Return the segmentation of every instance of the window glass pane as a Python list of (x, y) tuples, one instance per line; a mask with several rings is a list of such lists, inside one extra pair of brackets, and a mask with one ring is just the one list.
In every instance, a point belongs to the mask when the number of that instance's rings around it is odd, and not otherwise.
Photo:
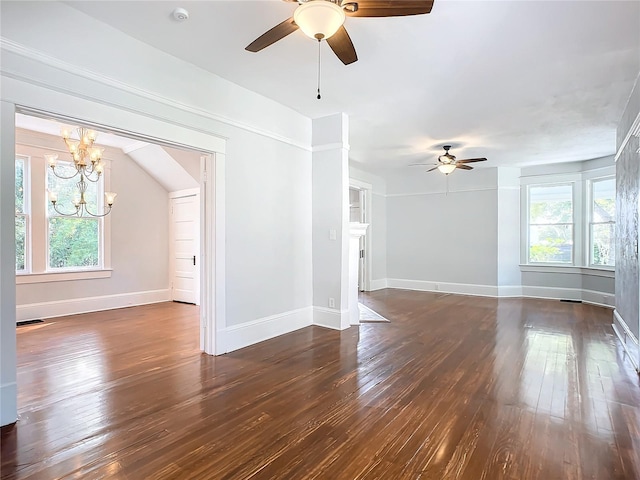
[(615, 266), (615, 224), (596, 224), (591, 227), (592, 249), (592, 264), (595, 265)]
[(560, 185), (558, 186), (546, 186), (530, 187), (529, 192), (530, 224), (570, 223), (573, 223), (572, 192), (572, 185)]
[(615, 222), (615, 178), (609, 179), (592, 182), (593, 214), (593, 222)]
[(25, 192), (24, 189), (25, 185), (24, 178), (24, 163), (25, 165), (24, 159), (16, 158), (15, 163), (15, 205), (16, 213), (24, 213), (24, 196)]
[(49, 268), (59, 268), (82, 267), (98, 266), (99, 262), (98, 219), (70, 217), (51, 217), (49, 221)]
[(573, 234), (573, 225), (533, 225), (529, 227), (529, 262), (552, 263), (572, 263)]
[[(57, 207), (64, 213), (72, 214), (75, 210), (73, 200), (79, 198), (77, 184), (80, 178), (79, 175), (71, 179), (60, 179), (48, 168), (47, 179), (47, 189), (58, 193)], [(88, 186), (85, 195), (85, 199), (87, 203), (87, 208), (92, 212), (96, 213), (98, 210), (97, 205), (98, 191), (96, 183), (85, 180)], [(77, 171), (71, 162), (59, 162), (56, 167), (56, 173), (64, 177), (71, 177)], [(52, 202), (48, 202), (48, 212), (49, 216), (53, 216), (57, 215), (51, 203)]]
[(26, 217), (21, 215), (16, 215), (15, 220), (16, 251), (16, 271), (24, 271), (26, 267), (25, 259), (26, 257)]

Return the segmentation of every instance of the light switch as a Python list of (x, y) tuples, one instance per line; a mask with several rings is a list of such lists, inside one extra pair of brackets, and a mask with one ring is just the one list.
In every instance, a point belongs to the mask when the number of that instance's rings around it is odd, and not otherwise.
[(336, 240), (337, 238), (337, 233), (335, 229), (330, 229), (329, 232), (329, 239), (332, 240)]

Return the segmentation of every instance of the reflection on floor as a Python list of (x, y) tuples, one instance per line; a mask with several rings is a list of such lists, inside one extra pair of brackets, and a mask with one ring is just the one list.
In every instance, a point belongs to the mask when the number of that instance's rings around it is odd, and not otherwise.
[(359, 303), (358, 305), (359, 309), (359, 321), (362, 323), (388, 322), (390, 321), (379, 314), (363, 304)]

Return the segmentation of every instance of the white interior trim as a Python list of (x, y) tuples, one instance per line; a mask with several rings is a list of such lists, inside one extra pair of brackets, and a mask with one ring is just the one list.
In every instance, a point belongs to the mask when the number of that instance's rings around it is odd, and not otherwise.
[(349, 312), (348, 310), (341, 310), (323, 307), (313, 306), (313, 325), (319, 326), (336, 330), (343, 330), (350, 327)]
[(441, 293), (450, 293), (468, 295), (498, 297), (498, 286), (486, 285), (467, 284), (444, 282), (387, 278), (387, 282), (388, 288), (395, 288), (408, 290), (425, 291)]
[(387, 278), (382, 278), (384, 279), (377, 279), (371, 280), (370, 291), (374, 291), (382, 289), (388, 288)]
[(4, 426), (16, 422), (17, 418), (17, 382), (11, 382), (0, 385), (0, 397), (3, 402), (2, 408), (0, 411), (0, 425)]
[(224, 346), (219, 353), (225, 353), (240, 349), (305, 327), (312, 325), (313, 307), (306, 307), (274, 315), (273, 315), (237, 325), (230, 326), (218, 331), (219, 337), (219, 342)]
[(110, 278), (113, 270), (110, 267), (105, 269), (81, 271), (80, 270), (68, 271), (37, 273), (24, 273), (16, 274), (16, 285), (25, 284), (46, 283), (59, 281), (87, 280), (91, 279)]
[[(633, 333), (629, 329), (626, 323), (617, 310), (614, 310), (614, 322), (612, 323), (612, 327), (622, 346), (630, 360), (636, 371), (640, 374), (640, 346), (638, 340)], [(635, 344), (635, 348), (637, 352), (638, 358), (635, 358), (634, 353), (629, 348), (627, 344), (627, 337)], [(624, 329), (621, 333), (618, 328), (617, 323)]]
[(615, 302), (615, 294), (584, 289), (518, 285), (505, 285), (501, 286), (469, 284), (401, 279), (380, 279), (373, 282), (377, 289), (392, 288), (439, 293), (444, 293), (501, 298), (517, 297), (532, 298), (540, 298), (556, 300), (571, 300), (580, 301), (613, 309)]
[(553, 264), (555, 265), (532, 264), (521, 264), (519, 269), (523, 272), (549, 273), (560, 274), (570, 274), (574, 275), (576, 274), (602, 277), (609, 278), (615, 278), (615, 268), (584, 267), (569, 265), (561, 265)]
[[(257, 127), (174, 100), (158, 94), (91, 71), (83, 67), (66, 62), (20, 44), (4, 37), (0, 37), (0, 48), (20, 56), (91, 81), (95, 81), (113, 88), (174, 108), (235, 127), (288, 144), (307, 151), (311, 151), (311, 146), (273, 132)], [(196, 130), (210, 135), (214, 135), (226, 142), (227, 138), (214, 131), (200, 127), (199, 129), (177, 122), (175, 118), (161, 117), (156, 114), (156, 118), (160, 118), (164, 121)], [(13, 78), (35, 84), (36, 80), (20, 73), (3, 71), (4, 74)], [(65, 93), (74, 93), (73, 91), (52, 85), (47, 85), (48, 88)], [(139, 114), (148, 115), (144, 111), (136, 109), (129, 105), (128, 109)], [(102, 101), (97, 98), (92, 98), (93, 101)]]
[[(373, 216), (373, 201), (372, 203), (373, 188), (372, 184), (368, 183), (353, 178), (349, 178), (349, 186), (363, 191), (365, 199), (364, 212), (364, 223), (370, 225), (365, 234), (365, 258), (364, 256), (365, 270), (364, 283), (363, 287), (365, 291), (371, 291), (372, 277), (372, 260), (373, 256), (372, 245), (372, 230), (371, 223)], [(362, 205), (360, 207), (362, 210)]]
[(155, 290), (81, 298), (19, 305), (16, 308), (16, 321), (23, 321), (37, 319), (51, 318), (128, 307), (170, 301), (170, 289)]
[(614, 158), (614, 161), (617, 162), (619, 158), (622, 154), (627, 144), (632, 136), (640, 136), (640, 111), (636, 116), (636, 117), (633, 123), (629, 129), (623, 141), (618, 149)]

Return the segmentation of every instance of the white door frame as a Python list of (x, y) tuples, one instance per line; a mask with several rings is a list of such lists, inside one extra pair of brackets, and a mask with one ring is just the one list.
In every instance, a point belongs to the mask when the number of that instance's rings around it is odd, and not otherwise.
[(360, 208), (362, 213), (363, 223), (370, 224), (365, 235), (365, 255), (364, 262), (365, 266), (364, 271), (363, 287), (364, 291), (371, 291), (372, 275), (372, 222), (372, 184), (349, 178), (349, 186), (360, 190), (363, 192), (364, 202), (361, 202)]
[[(225, 171), (224, 166), (225, 156), (223, 152), (212, 152), (201, 156), (200, 213), (200, 247), (201, 251), (200, 274), (200, 349), (210, 355), (218, 355), (225, 352), (217, 332), (225, 328), (225, 238), (224, 193)], [(26, 106), (15, 105), (15, 112), (55, 119), (67, 123), (78, 124), (104, 131), (117, 132), (117, 134), (156, 144), (202, 151), (199, 147), (163, 139), (150, 134), (136, 132), (113, 126), (114, 120), (105, 119), (105, 123), (83, 119), (58, 113), (50, 113), (55, 110), (43, 110)], [(12, 154), (9, 158), (15, 158), (15, 143), (11, 147)], [(219, 144), (220, 139), (216, 138), (212, 143)]]

